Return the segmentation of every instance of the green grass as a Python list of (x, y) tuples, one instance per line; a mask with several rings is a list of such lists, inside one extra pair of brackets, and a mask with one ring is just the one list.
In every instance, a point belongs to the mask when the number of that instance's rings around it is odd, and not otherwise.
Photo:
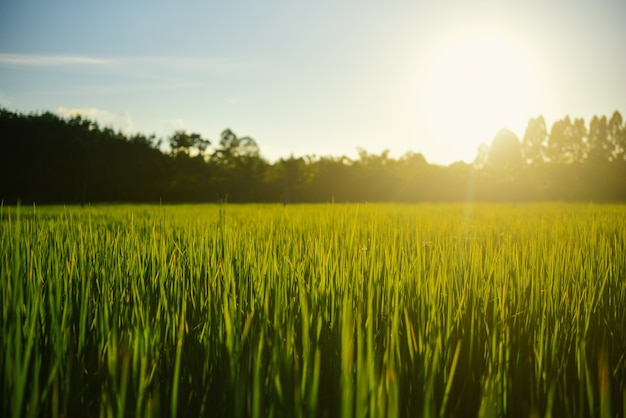
[(7, 417), (232, 416), (236, 417), (433, 416), (614, 417), (626, 414), (626, 207), (617, 205), (524, 204), (520, 205), (416, 205), (246, 205), (45, 207), (2, 207), (0, 215), (0, 385), (2, 392), (0, 415)]

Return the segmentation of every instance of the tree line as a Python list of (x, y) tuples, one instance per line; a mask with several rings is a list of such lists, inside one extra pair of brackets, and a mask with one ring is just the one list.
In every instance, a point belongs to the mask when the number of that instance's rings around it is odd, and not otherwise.
[(592, 201), (626, 201), (626, 124), (618, 110), (609, 118), (594, 116), (588, 126), (583, 119), (566, 117), (555, 122), (549, 130), (542, 116), (531, 118), (521, 140), (511, 131), (503, 129), (496, 134), (490, 145), (482, 144), (473, 163), (456, 162), (448, 166), (430, 164), (422, 154), (410, 152), (398, 158), (391, 158), (388, 150), (375, 155), (360, 149), (358, 158), (323, 156), (293, 156), (271, 163), (262, 157), (259, 146), (252, 138), (237, 136), (231, 129), (225, 129), (216, 143), (196, 133), (179, 130), (167, 138), (167, 151), (156, 135), (124, 134), (81, 117), (62, 118), (52, 113), (22, 114), (0, 108), (0, 199), (6, 204), (18, 202), (81, 204), (93, 202), (277, 202), (438, 201), (536, 201), (541, 200)]

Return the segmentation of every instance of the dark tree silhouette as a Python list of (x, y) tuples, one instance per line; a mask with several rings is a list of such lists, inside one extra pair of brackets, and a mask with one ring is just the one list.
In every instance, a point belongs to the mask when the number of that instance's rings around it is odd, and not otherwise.
[(205, 151), (211, 144), (210, 140), (202, 138), (200, 134), (196, 133), (188, 133), (183, 130), (178, 130), (169, 138), (169, 144), (171, 149), (174, 154), (183, 153), (190, 155), (194, 153), (194, 152), (200, 155), (204, 155)]
[(216, 148), (196, 133), (178, 131), (168, 138), (169, 152), (160, 151), (160, 140), (153, 135), (126, 135), (79, 117), (63, 119), (51, 113), (23, 115), (0, 109), (0, 199), (3, 203), (28, 202), (47, 203), (130, 202), (213, 202), (225, 199), (234, 202), (310, 202), (397, 201), (401, 202), (479, 200), (489, 201), (534, 200), (626, 200), (626, 125), (620, 113), (615, 111), (610, 119), (605, 116), (593, 118), (587, 131), (583, 120), (566, 117), (554, 123), (548, 136), (542, 115), (529, 120), (522, 144), (512, 131), (502, 129), (496, 134), (491, 145), (482, 144), (473, 165), (458, 162), (446, 167), (430, 164), (421, 153), (408, 153), (396, 159), (387, 151), (375, 155), (360, 149), (358, 159), (343, 157), (290, 157), (271, 164), (262, 158), (258, 144), (251, 137), (239, 137), (230, 129), (223, 130)]
[(226, 129), (221, 133), (219, 146), (211, 156), (211, 163), (215, 166), (216, 180), (215, 189), (219, 198), (231, 201), (263, 201), (266, 187), (264, 182), (267, 164), (260, 156), (260, 150), (255, 140), (248, 136), (238, 137), (231, 129)]

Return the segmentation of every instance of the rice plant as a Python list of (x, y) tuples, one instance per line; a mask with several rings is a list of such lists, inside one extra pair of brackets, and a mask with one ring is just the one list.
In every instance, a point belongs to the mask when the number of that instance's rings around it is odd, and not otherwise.
[(246, 417), (418, 417), (444, 416), (604, 417), (623, 416), (626, 411), (626, 207), (618, 205), (564, 204), (505, 204), (329, 205), (201, 205), (179, 206), (8, 207), (0, 208), (0, 359), (1, 415), (8, 417), (174, 417), (223, 416)]

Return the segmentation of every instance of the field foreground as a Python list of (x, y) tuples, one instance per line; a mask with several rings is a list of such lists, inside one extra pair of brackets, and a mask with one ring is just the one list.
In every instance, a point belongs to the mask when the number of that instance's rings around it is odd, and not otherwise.
[(501, 205), (440, 204), (436, 205), (273, 205), (121, 206), (21, 208), (3, 207), (0, 213), (0, 379), (2, 416), (103, 417), (146, 416), (295, 417), (498, 416), (609, 417), (626, 415), (626, 206), (549, 204)]

